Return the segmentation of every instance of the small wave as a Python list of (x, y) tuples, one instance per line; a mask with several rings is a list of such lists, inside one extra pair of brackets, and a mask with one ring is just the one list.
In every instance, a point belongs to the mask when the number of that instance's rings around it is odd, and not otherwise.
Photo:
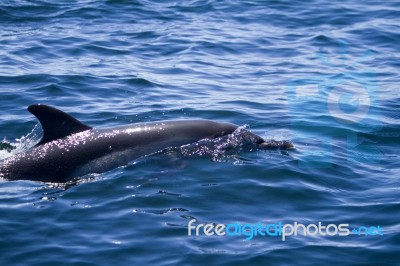
[(173, 212), (186, 212), (189, 210), (182, 208), (177, 208), (173, 207), (175, 208), (159, 209), (135, 209), (131, 212), (136, 213), (145, 213), (149, 214), (162, 215), (167, 214)]

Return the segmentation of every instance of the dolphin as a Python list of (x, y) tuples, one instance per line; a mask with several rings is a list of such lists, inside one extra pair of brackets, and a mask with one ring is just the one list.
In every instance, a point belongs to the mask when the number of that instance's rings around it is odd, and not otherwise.
[[(29, 180), (45, 182), (63, 183), (77, 177), (92, 173), (102, 173), (126, 164), (140, 157), (158, 152), (166, 149), (193, 143), (203, 139), (211, 139), (221, 137), (233, 133), (238, 127), (237, 125), (206, 120), (182, 120), (139, 123), (104, 129), (96, 129), (84, 124), (66, 113), (53, 107), (41, 104), (29, 105), (28, 109), (39, 121), (43, 130), (43, 137), (36, 145), (24, 152), (18, 153), (4, 160), (0, 165), (0, 177), (9, 180)], [(288, 149), (293, 148), (292, 143), (285, 141), (267, 141), (256, 135), (247, 131), (253, 142), (261, 148), (279, 148)]]

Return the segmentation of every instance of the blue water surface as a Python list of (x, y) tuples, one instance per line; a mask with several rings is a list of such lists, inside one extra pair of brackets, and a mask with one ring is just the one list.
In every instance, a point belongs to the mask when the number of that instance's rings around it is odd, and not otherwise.
[[(40, 139), (41, 130), (37, 120), (25, 109), (31, 104), (40, 103), (56, 106), (89, 125), (103, 128), (132, 123), (171, 119), (201, 118), (238, 124), (267, 139), (292, 140), (297, 149), (289, 151), (235, 150), (228, 153), (198, 153), (164, 154), (141, 158), (126, 166), (101, 174), (88, 176), (68, 185), (47, 184), (31, 181), (0, 181), (0, 265), (360, 265), (400, 265), (400, 171), (399, 154), (400, 132), (399, 108), (400, 38), (400, 5), (398, 1), (329, 1), (197, 0), (185, 1), (111, 0), (52, 1), (48, 0), (2, 0), (0, 6), (0, 139), (17, 148), (11, 151), (0, 150), (0, 159), (28, 149)], [(258, 235), (246, 241), (248, 230), (241, 235), (225, 236), (188, 235), (188, 222), (196, 218), (195, 224), (295, 224), (349, 224), (349, 229), (379, 227), (384, 229), (379, 235), (352, 234), (347, 236), (293, 235), (284, 240), (280, 237)]]

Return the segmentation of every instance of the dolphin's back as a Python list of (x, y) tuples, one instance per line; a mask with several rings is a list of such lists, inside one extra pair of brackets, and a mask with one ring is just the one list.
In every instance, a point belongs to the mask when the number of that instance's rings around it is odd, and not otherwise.
[(22, 179), (56, 182), (64, 182), (71, 178), (91, 173), (100, 173), (126, 164), (135, 159), (147, 154), (151, 154), (169, 147), (177, 147), (195, 142), (205, 138), (213, 138), (232, 133), (237, 127), (236, 125), (205, 120), (181, 120), (177, 121), (165, 121), (136, 124), (108, 129), (94, 129), (86, 130), (36, 146), (26, 152), (18, 154), (5, 161), (0, 171), (4, 178), (11, 180)]

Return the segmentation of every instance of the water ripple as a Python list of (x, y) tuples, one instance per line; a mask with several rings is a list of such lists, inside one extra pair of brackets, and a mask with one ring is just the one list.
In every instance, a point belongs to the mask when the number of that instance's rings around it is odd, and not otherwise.
[[(236, 123), (267, 139), (292, 139), (297, 149), (286, 153), (240, 148), (231, 153), (221, 153), (221, 143), (206, 143), (166, 154), (142, 158), (127, 166), (99, 175), (91, 175), (62, 186), (22, 181), (0, 182), (2, 240), (0, 247), (3, 264), (15, 265), (72, 264), (188, 264), (192, 265), (208, 263), (230, 265), (257, 264), (292, 265), (338, 264), (343, 265), (397, 265), (399, 240), (399, 151), (399, 28), (400, 5), (395, 1), (266, 1), (257, 0), (235, 1), (200, 0), (171, 2), (142, 0), (18, 1), (5, 0), (0, 2), (0, 105), (0, 159), (25, 150), (39, 141), (41, 132), (37, 122), (25, 109), (32, 103), (43, 103), (57, 106), (94, 127), (110, 127), (124, 124), (169, 119), (201, 118)], [(194, 218), (199, 223), (294, 223), (348, 223), (352, 226), (383, 226), (384, 236), (315, 237), (297, 236), (285, 241), (272, 237), (256, 237), (248, 242), (241, 236), (228, 237), (188, 236), (188, 222)], [(354, 109), (369, 107), (363, 120)], [(366, 88), (369, 93), (359, 96), (359, 92)], [(339, 95), (338, 88), (347, 93)]]

